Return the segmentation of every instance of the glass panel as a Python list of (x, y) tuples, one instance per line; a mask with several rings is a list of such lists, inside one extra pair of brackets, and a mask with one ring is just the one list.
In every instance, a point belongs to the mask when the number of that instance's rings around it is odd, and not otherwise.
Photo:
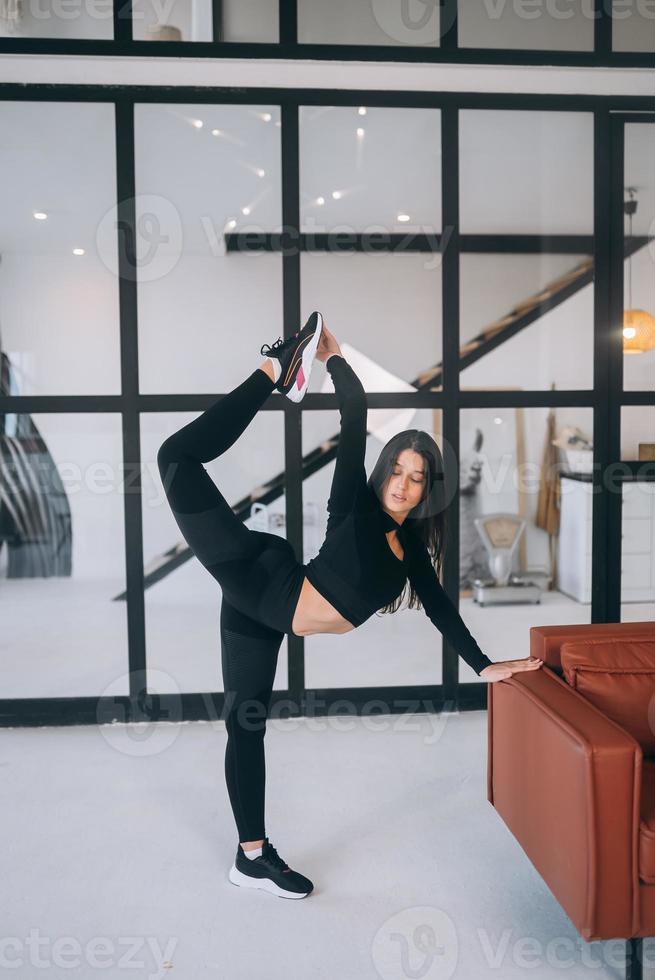
[[(314, 308), (322, 311), (328, 327), (338, 340), (346, 357), (356, 356), (368, 391), (392, 391), (411, 390), (428, 383), (428, 371), (434, 369), (432, 391), (441, 389), (442, 340), (441, 313), (441, 268), (426, 268), (425, 258), (418, 255), (334, 255), (315, 253), (301, 255), (301, 270), (303, 307), (307, 316)], [(312, 374), (309, 391), (320, 389), (319, 373)], [(408, 342), (408, 323), (411, 324), (411, 342)]]
[[(305, 675), (307, 687), (315, 688), (386, 686), (441, 683), (441, 636), (422, 610), (406, 608), (407, 602), (403, 600), (402, 608), (393, 614), (374, 614), (357, 629), (344, 634), (316, 634), (305, 637)], [(441, 448), (441, 411), (424, 409), (368, 409), (368, 433), (365, 468), (370, 474), (384, 445), (393, 433), (409, 428), (420, 428), (433, 434)], [(324, 539), (327, 520), (327, 505), (335, 462), (329, 462), (303, 482), (304, 509), (317, 520), (315, 532), (305, 543), (304, 561), (308, 562), (318, 551)], [(304, 411), (302, 442), (304, 456), (317, 449), (325, 440), (339, 433), (339, 412), (334, 410)]]
[[(623, 330), (624, 338), (623, 381), (625, 390), (653, 390), (655, 386), (655, 240), (653, 234), (655, 219), (655, 184), (653, 180), (653, 169), (655, 165), (655, 123), (626, 124), (624, 151), (625, 183), (624, 202), (637, 209), (632, 216), (624, 215), (624, 245), (626, 257), (624, 264), (624, 307)], [(650, 236), (650, 241), (635, 248), (631, 237)]]
[[(592, 114), (469, 110), (460, 113), (460, 139), (461, 233), (496, 238), (506, 253), (462, 253), (460, 263), (460, 347), (467, 364), (461, 375), (461, 386), (476, 387), (487, 385), (533, 389), (593, 387), (593, 267), (592, 262), (593, 210), (593, 120)], [(588, 236), (590, 254), (560, 254), (548, 252), (550, 235)], [(544, 236), (541, 249), (535, 253), (521, 236)], [(516, 236), (515, 242), (503, 242), (505, 236)]]
[(527, 50), (542, 49), (551, 50), (594, 51), (594, 5), (578, 0), (564, 4), (538, 3), (493, 4), (481, 3), (477, 0), (458, 0), (458, 27), (459, 43), (461, 47), (493, 48)]
[(636, 405), (632, 406), (621, 406), (621, 460), (630, 461), (646, 461), (655, 459), (655, 406)]
[(651, 52), (655, 51), (655, 10), (647, 1), (642, 3), (632, 3), (625, 0), (613, 0), (612, 7), (612, 46), (614, 51), (640, 51)]
[(38, 102), (0, 102), (0, 212), (2, 216), (2, 261), (0, 265), (0, 351), (7, 355), (11, 394), (115, 394), (120, 392), (118, 280), (116, 274), (117, 250), (115, 202), (116, 192), (114, 109), (110, 104)]
[(222, 0), (222, 20), (221, 39), (226, 41), (239, 42), (260, 42), (279, 43), (279, 3), (275, 0), (248, 0), (247, 5), (241, 0)]
[[(460, 440), (460, 613), (483, 651), (495, 662), (529, 656), (529, 630), (531, 626), (591, 622), (591, 482), (591, 453), (575, 453), (552, 445), (552, 438), (560, 438), (568, 427), (577, 427), (590, 441), (593, 430), (591, 408), (556, 408), (549, 424), (549, 408), (519, 408), (467, 409), (461, 411)], [(459, 671), (462, 682), (478, 682), (479, 676), (460, 658)], [(488, 558), (493, 547), (503, 552), (495, 560), (500, 571), (493, 575)], [(476, 525), (476, 518), (498, 514), (491, 525)], [(502, 569), (512, 592), (504, 591)]]
[[(299, 115), (301, 228), (306, 233), (351, 232), (383, 235), (398, 234), (404, 239), (401, 249), (417, 234), (438, 236), (441, 230), (441, 110), (404, 108), (368, 107), (301, 106)], [(369, 251), (380, 252), (380, 245), (371, 238)], [(425, 258), (434, 260), (436, 256), (426, 254)]]
[(229, 390), (236, 375), (249, 373), (263, 343), (272, 343), (283, 332), (281, 254), (259, 250), (244, 252), (226, 251), (227, 234), (251, 231), (257, 238), (281, 228), (281, 195), (279, 107), (224, 105), (147, 105), (135, 106), (136, 179), (140, 256), (138, 298), (140, 391), (185, 393)]
[[(7, 14), (0, 18), (0, 37), (24, 38), (91, 39), (114, 39), (113, 21), (113, 7), (112, 0), (78, 0), (74, 3), (55, 0), (24, 0), (24, 2), (4, 4)], [(80, 125), (80, 132), (84, 132), (84, 128)]]
[(654, 464), (651, 469), (651, 479), (625, 482), (622, 488), (622, 546), (621, 569), (621, 621), (650, 621), (655, 619), (655, 482), (652, 478), (655, 468)]
[(440, 42), (440, 6), (436, 3), (427, 4), (413, 0), (408, 3), (399, 3), (395, 0), (373, 0), (369, 2), (354, 2), (347, 0), (331, 0), (330, 4), (321, 0), (298, 0), (298, 38), (301, 43), (420, 46), (438, 46)]
[(164, 7), (156, 0), (132, 0), (133, 36), (135, 40), (164, 41), (213, 41), (212, 8), (212, 0), (172, 0)]
[(140, 40), (183, 41), (209, 41), (216, 40), (250, 42), (277, 42), (279, 38), (279, 19), (278, 4), (269, 0), (251, 0), (246, 4), (231, 0), (218, 4), (220, 12), (217, 35), (214, 39), (212, 0), (172, 0), (164, 7), (155, 0), (133, 0), (133, 37)]
[[(367, 390), (396, 390), (395, 383), (420, 384), (418, 375), (441, 365), (441, 258), (439, 237), (441, 230), (441, 138), (439, 110), (357, 107), (300, 107), (300, 170), (301, 226), (310, 247), (301, 257), (303, 303), (307, 313), (320, 308), (331, 330), (343, 341), (347, 340), (370, 360)], [(338, 251), (336, 245), (352, 236), (359, 237), (364, 251)], [(311, 240), (318, 234), (332, 234), (327, 251), (311, 250)], [(422, 252), (406, 250), (417, 234), (425, 236), (431, 250)], [(412, 343), (408, 344), (406, 323), (411, 321)], [(381, 368), (391, 376), (374, 377)], [(440, 375), (433, 388), (440, 387)]]
[(3, 698), (71, 697), (98, 696), (110, 687), (112, 695), (129, 693), (126, 601), (114, 601), (126, 589), (125, 564), (122, 441), (120, 416), (112, 414), (0, 414), (0, 607)]
[[(219, 621), (222, 591), (219, 584), (192, 554), (189, 559), (176, 568), (160, 570), (152, 584), (146, 583), (145, 601), (148, 669), (165, 670), (182, 692), (223, 691)], [(262, 411), (258, 413), (236, 443), (219, 458), (204, 467), (234, 509), (255, 489), (284, 471), (284, 420), (281, 412)], [(144, 558), (146, 576), (159, 564), (167, 551), (180, 545), (186, 546), (166, 498), (156, 462), (157, 450), (166, 437), (196, 417), (200, 413), (149, 413), (141, 416)], [(245, 522), (249, 528), (285, 535), (285, 498), (283, 494), (264, 508), (256, 506)], [(287, 639), (285, 635), (280, 649), (274, 688), (287, 689)]]

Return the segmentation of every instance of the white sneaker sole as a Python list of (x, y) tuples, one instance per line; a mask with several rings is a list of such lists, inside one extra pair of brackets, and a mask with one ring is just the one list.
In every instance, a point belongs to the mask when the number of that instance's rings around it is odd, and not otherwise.
[(282, 889), (271, 880), (267, 878), (254, 878), (244, 874), (238, 870), (233, 863), (228, 876), (230, 881), (236, 885), (260, 889), (265, 890), (280, 897), (295, 899), (305, 898), (310, 892), (300, 893), (295, 893)]
[(286, 394), (289, 399), (296, 403), (300, 402), (304, 396), (308, 388), (311, 371), (322, 332), (323, 322), (322, 314), (318, 313), (318, 319), (317, 326), (311, 341), (303, 350), (301, 365), (304, 381), (301, 387), (297, 387), (295, 383)]

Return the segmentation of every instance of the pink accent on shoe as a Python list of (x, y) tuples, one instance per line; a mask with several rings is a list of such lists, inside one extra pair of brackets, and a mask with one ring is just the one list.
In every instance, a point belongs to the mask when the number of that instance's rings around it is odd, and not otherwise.
[(303, 371), (302, 364), (298, 370), (296, 378), (296, 384), (299, 390), (301, 389), (305, 381), (305, 376)]

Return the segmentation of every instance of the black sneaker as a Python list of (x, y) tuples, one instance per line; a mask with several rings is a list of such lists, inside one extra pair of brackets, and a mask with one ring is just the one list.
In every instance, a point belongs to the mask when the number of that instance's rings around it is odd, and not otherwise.
[(230, 881), (237, 885), (263, 889), (281, 897), (296, 899), (305, 898), (313, 889), (313, 883), (306, 877), (288, 867), (266, 837), (262, 846), (262, 854), (254, 859), (248, 859), (239, 842), (235, 861), (228, 875)]
[(275, 384), (276, 389), (295, 402), (300, 402), (307, 390), (311, 371), (322, 330), (323, 322), (322, 315), (316, 311), (311, 314), (303, 328), (291, 337), (284, 340), (278, 338), (273, 345), (262, 344), (261, 355), (278, 358), (281, 368), (281, 373)]

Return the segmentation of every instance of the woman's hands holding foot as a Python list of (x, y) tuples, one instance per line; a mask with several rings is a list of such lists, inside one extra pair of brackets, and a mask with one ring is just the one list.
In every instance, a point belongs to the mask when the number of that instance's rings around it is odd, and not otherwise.
[(322, 331), (315, 357), (324, 362), (333, 354), (337, 354), (343, 356), (338, 342), (328, 329), (323, 319)]

